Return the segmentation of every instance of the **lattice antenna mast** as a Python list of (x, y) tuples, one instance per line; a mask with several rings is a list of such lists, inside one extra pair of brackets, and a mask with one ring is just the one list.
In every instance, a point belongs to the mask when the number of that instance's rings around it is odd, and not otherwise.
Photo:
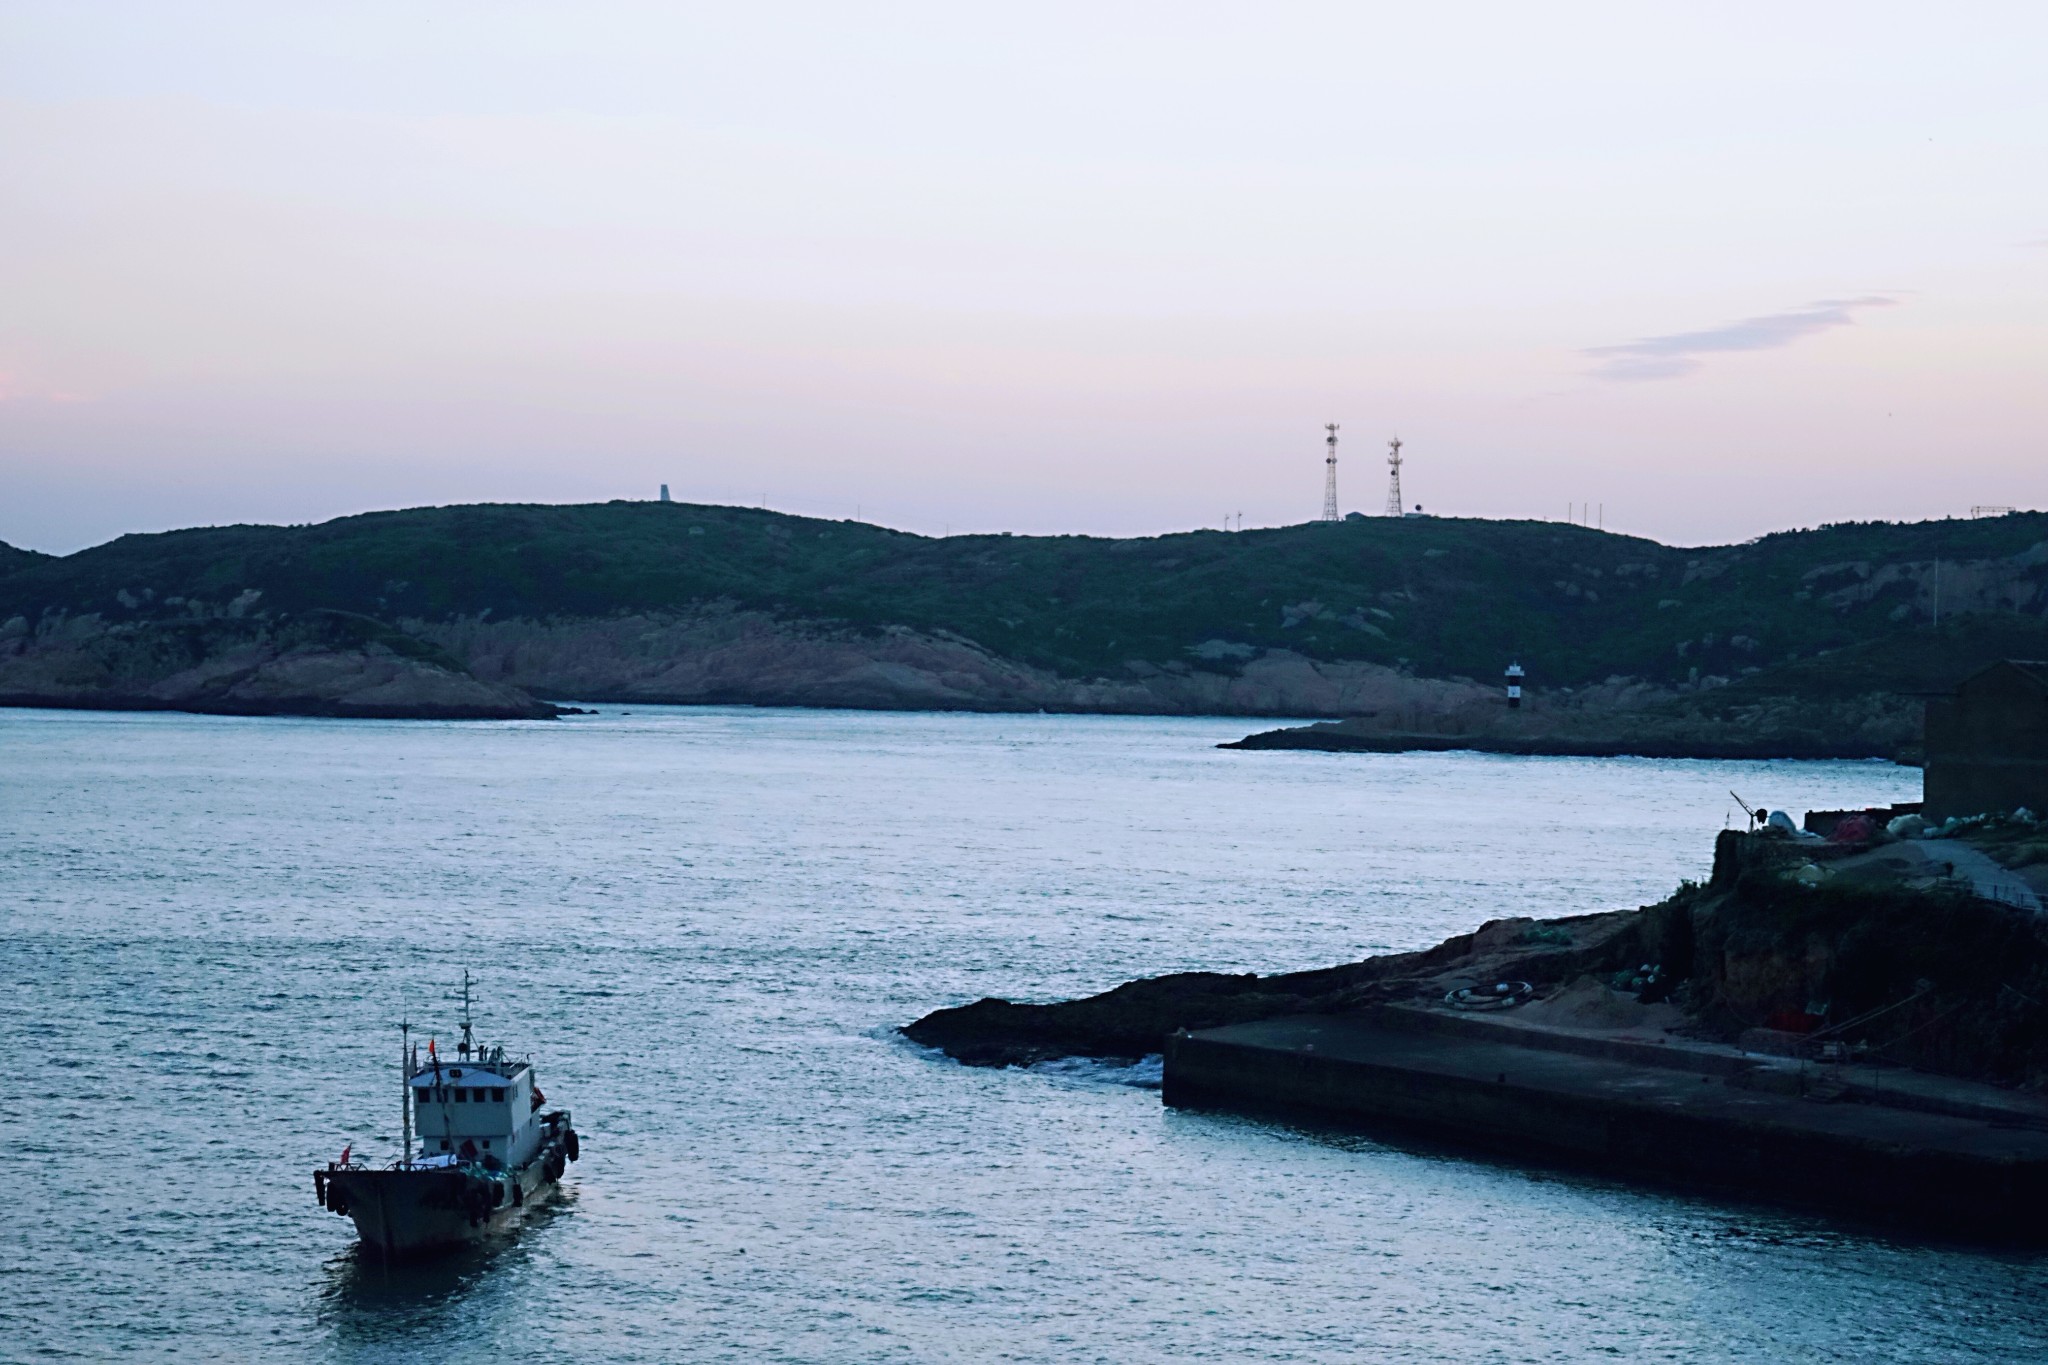
[(1334, 523), (1339, 520), (1337, 485), (1337, 464), (1338, 424), (1326, 424), (1327, 437), (1326, 480), (1324, 506), (1321, 520)]
[(1401, 453), (1402, 441), (1397, 437), (1391, 439), (1388, 460), (1390, 479), (1386, 511), (1386, 516), (1397, 517), (1403, 515), (1404, 508), (1400, 483)]

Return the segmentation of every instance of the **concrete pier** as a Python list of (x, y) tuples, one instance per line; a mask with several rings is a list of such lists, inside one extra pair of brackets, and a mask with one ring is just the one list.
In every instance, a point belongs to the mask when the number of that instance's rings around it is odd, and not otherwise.
[(1656, 1179), (1712, 1185), (1931, 1227), (2048, 1243), (2048, 1106), (2034, 1097), (1937, 1077), (1895, 1073), (1891, 1084), (1868, 1068), (1823, 1069), (1721, 1047), (1612, 1038), (1423, 1008), (1386, 1007), (1355, 1015), (1297, 1016), (1174, 1035), (1165, 1048), (1164, 1099), (1169, 1105), (1301, 1112), (1369, 1127), (1406, 1128), (1531, 1159), (1558, 1160)]

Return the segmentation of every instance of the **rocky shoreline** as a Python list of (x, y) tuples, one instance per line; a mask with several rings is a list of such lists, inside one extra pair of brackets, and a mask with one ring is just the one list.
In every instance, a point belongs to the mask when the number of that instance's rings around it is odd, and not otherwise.
[(283, 618), (216, 617), (110, 623), (90, 618), (64, 620), (38, 634), (0, 635), (0, 706), (101, 710), (178, 711), (202, 714), (448, 720), (550, 720), (564, 711), (515, 687), (478, 678), (447, 653), (369, 618), (318, 610)]
[(1189, 972), (1131, 981), (1099, 995), (1063, 1002), (1034, 1004), (987, 998), (962, 1006), (937, 1010), (901, 1028), (904, 1036), (971, 1066), (1026, 1065), (1070, 1056), (1129, 1060), (1160, 1052), (1165, 1038), (1178, 1029), (1201, 1029), (1301, 1013), (1343, 1012), (1412, 997), (1445, 972), (1547, 980), (1610, 968), (1637, 955), (1638, 911), (1623, 911), (1549, 921), (1500, 919), (1426, 950), (1382, 956), (1335, 967), (1268, 976)]
[[(1538, 1001), (1566, 993), (1586, 978), (1623, 985), (1634, 1003), (1676, 1006), (1671, 1026), (1684, 1036), (1727, 1043), (1746, 1038), (1763, 1046), (1825, 1026), (1845, 1047), (1863, 1047), (1893, 1065), (2031, 1089), (2048, 1088), (2048, 922), (1929, 872), (1943, 845), (1831, 845), (1723, 831), (1716, 839), (1713, 876), (1649, 907), (1552, 920), (1503, 919), (1422, 950), (1315, 970), (1266, 976), (1188, 972), (1131, 981), (1098, 995), (1062, 1002), (1021, 1003), (995, 998), (933, 1011), (900, 1030), (908, 1038), (972, 1066), (1026, 1065), (1064, 1057), (1133, 1058), (1161, 1052), (1171, 1034), (1301, 1015), (1345, 1016), (1385, 1006), (1435, 1002), (1460, 985), (1510, 980), (1531, 982)], [(2048, 892), (2048, 830), (2014, 824), (1971, 836), (1975, 847)], [(1829, 1002), (1825, 1020), (1806, 1014), (1815, 1001)]]
[(1507, 755), (1582, 757), (1632, 757), (1661, 759), (1765, 760), (1769, 759), (1913, 761), (1907, 745), (1861, 737), (1831, 738), (1817, 734), (1733, 736), (1616, 735), (1600, 738), (1548, 735), (1368, 733), (1345, 729), (1341, 723), (1320, 723), (1256, 733), (1239, 740), (1216, 745), (1220, 749), (1387, 753), (1463, 751)]

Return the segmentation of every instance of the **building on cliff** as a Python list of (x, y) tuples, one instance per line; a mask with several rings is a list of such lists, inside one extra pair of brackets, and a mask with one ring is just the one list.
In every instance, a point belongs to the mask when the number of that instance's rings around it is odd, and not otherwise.
[(2048, 813), (2048, 662), (2003, 660), (1965, 678), (1950, 694), (1928, 698), (1925, 728), (1924, 813), (1930, 821), (1987, 812), (2009, 812), (2024, 806), (2038, 814)]

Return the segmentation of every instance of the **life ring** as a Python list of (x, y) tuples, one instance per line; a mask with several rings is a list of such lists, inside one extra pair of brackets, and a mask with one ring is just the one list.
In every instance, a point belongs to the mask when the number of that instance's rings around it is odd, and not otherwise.
[(1489, 986), (1477, 986), (1455, 989), (1445, 995), (1444, 1003), (1454, 1009), (1469, 1011), (1496, 1011), (1514, 1007), (1533, 999), (1534, 989), (1530, 982), (1522, 981), (1501, 981)]

